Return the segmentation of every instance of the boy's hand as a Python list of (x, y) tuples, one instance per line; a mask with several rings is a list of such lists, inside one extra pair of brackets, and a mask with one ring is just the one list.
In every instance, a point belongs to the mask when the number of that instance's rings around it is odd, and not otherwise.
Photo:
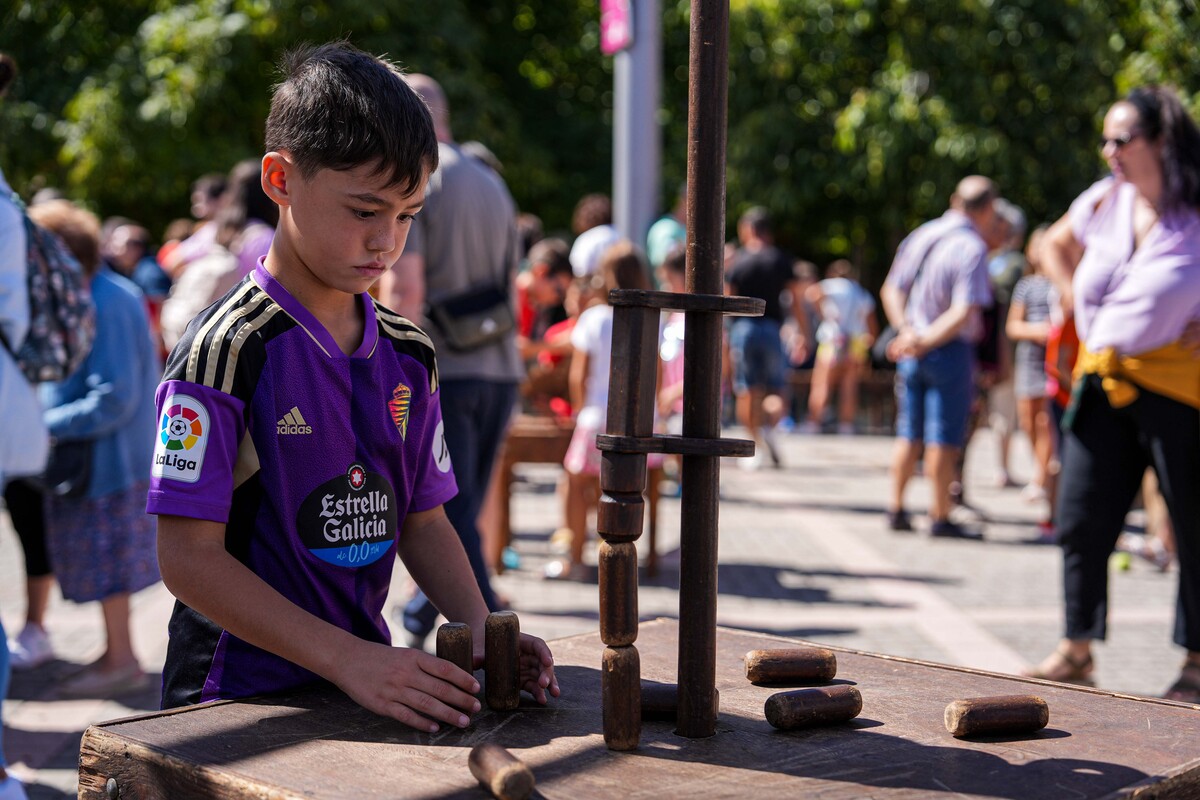
[[(546, 705), (549, 696), (559, 697), (560, 689), (553, 668), (553, 657), (544, 640), (521, 632), (519, 642), (520, 688), (530, 694), (539, 704)], [(482, 634), (475, 638), (474, 662), (477, 669), (484, 665), (484, 646)]]
[(521, 688), (529, 693), (540, 704), (545, 705), (548, 699), (547, 694), (557, 698), (561, 693), (553, 667), (553, 659), (550, 649), (542, 639), (522, 633), (519, 640), (520, 654), (520, 662)]
[(345, 670), (334, 681), (350, 698), (365, 708), (383, 716), (391, 717), (417, 730), (434, 733), (439, 730), (439, 722), (463, 728), (469, 724), (469, 715), (480, 711), (480, 703), (473, 695), (480, 690), (479, 683), (473, 677), (449, 662), (415, 649), (394, 647), (362, 641), (363, 649), (344, 658)]

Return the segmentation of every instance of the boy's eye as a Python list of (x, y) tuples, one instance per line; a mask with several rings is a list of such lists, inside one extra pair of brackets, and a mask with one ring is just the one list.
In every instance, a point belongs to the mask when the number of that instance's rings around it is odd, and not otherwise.
[(413, 220), (415, 215), (411, 214), (402, 214), (397, 217), (398, 222), (405, 224), (409, 223)]
[(370, 219), (375, 216), (375, 212), (373, 211), (357, 209), (351, 209), (353, 214), (359, 219)]

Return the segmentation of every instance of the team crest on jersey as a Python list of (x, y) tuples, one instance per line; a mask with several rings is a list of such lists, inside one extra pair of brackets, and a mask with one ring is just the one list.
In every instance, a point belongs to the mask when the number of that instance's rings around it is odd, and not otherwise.
[(369, 472), (361, 463), (352, 463), (345, 472), (316, 487), (301, 504), (296, 522), (297, 531), (304, 544), (313, 555), (327, 563), (350, 568), (362, 567), (376, 562), (391, 551), (398, 526), (398, 506), (394, 490), (382, 474)]
[(199, 400), (188, 395), (178, 394), (168, 397), (163, 406), (152, 466), (152, 475), (193, 484), (199, 480), (210, 429), (209, 415), (207, 409)]
[(401, 436), (402, 440), (406, 439), (406, 433), (410, 410), (412, 389), (401, 382), (394, 390), (392, 397), (388, 404), (392, 419)]

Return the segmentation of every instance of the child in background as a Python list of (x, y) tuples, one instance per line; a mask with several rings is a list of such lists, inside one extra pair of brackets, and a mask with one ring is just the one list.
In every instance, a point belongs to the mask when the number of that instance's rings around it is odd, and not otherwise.
[[(167, 366), (156, 397), (162, 426), (156, 441), (148, 510), (159, 515), (159, 558), (164, 581), (177, 598), (163, 677), (163, 707), (286, 691), (328, 680), (369, 710), (431, 733), (442, 723), (464, 728), (479, 705), (474, 675), (420, 650), (393, 646), (382, 612), (397, 555), (447, 619), (469, 623), (474, 635), (474, 661), (481, 664), (486, 607), (458, 538), (441, 505), (457, 491), (444, 439), (437, 368), (431, 342), (417, 326), (372, 301), (367, 292), (402, 252), (413, 217), (421, 208), (438, 153), (430, 111), (388, 62), (340, 43), (300, 50), (289, 57), (267, 121), (261, 186), (280, 209), (279, 228), (266, 257), (248, 277), (190, 324)], [(550, 651), (542, 640), (521, 634), (521, 686), (542, 703), (559, 693)]]
[(1006, 325), (1006, 335), (1016, 343), (1014, 385), (1019, 423), (1029, 439), (1034, 453), (1034, 476), (1021, 495), (1030, 503), (1048, 502), (1050, 506), (1045, 519), (1038, 524), (1041, 537), (1047, 540), (1053, 536), (1052, 515), (1056, 445), (1051, 427), (1051, 416), (1047, 394), (1046, 344), (1051, 328), (1051, 307), (1056, 304), (1051, 296), (1052, 284), (1042, 273), (1038, 251), (1045, 229), (1034, 230), (1027, 248), (1027, 273), (1018, 281), (1012, 294)]
[(547, 563), (545, 578), (579, 580), (583, 574), (582, 557), (588, 534), (587, 515), (598, 502), (601, 455), (596, 446), (596, 435), (605, 431), (612, 338), (613, 310), (606, 302), (612, 289), (650, 289), (648, 270), (639, 251), (629, 241), (620, 241), (605, 250), (598, 263), (597, 271), (603, 280), (602, 302), (584, 309), (570, 335), (574, 349), (570, 370), (571, 402), (576, 411), (576, 427), (564, 461), (567, 483), (565, 503), (565, 522), (571, 533), (568, 558)]

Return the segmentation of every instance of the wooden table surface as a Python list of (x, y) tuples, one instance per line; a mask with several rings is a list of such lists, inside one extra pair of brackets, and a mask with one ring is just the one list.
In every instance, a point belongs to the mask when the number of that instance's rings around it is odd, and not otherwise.
[[(671, 722), (645, 722), (640, 749), (623, 754), (607, 751), (601, 733), (600, 672), (602, 645), (596, 633), (553, 642), (563, 696), (542, 708), (523, 697), (522, 709), (511, 713), (481, 712), (469, 730), (426, 735), (365, 711), (334, 689), (144, 715), (94, 726), (85, 735), (81, 750), (80, 797), (162, 798), (482, 798), (488, 796), (471, 777), (466, 760), (471, 746), (489, 739), (504, 746), (531, 766), (537, 780), (536, 798), (804, 797), (853, 798), (983, 797), (987, 798), (1200, 797), (1200, 708), (836, 648), (839, 682), (855, 683), (864, 697), (860, 718), (842, 726), (793, 732), (774, 731), (765, 721), (762, 704), (781, 687), (759, 687), (745, 681), (742, 657), (750, 649), (787, 646), (789, 639), (718, 628), (717, 673), (721, 704), (716, 736), (694, 741), (674, 735)], [(1027, 737), (956, 740), (943, 727), (943, 709), (953, 699), (1007, 694), (1038, 694), (1050, 704), (1050, 726)], [(643, 623), (638, 642), (644, 680), (674, 683), (677, 646), (674, 620)]]

